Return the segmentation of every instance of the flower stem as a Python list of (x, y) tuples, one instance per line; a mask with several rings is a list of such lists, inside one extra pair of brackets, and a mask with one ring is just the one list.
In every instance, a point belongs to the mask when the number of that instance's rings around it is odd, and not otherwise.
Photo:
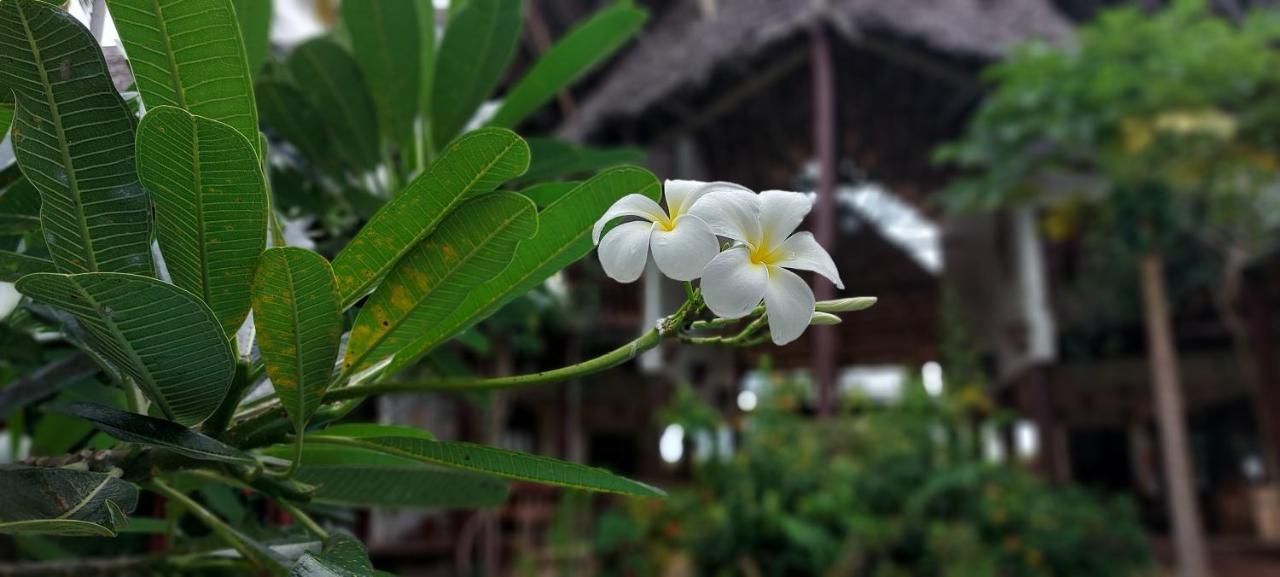
[(264, 547), (250, 541), (248, 537), (242, 534), (185, 494), (171, 487), (159, 479), (154, 479), (147, 485), (150, 490), (181, 504), (189, 510), (216, 534), (225, 541), (243, 556), (245, 560), (262, 569), (270, 569), (279, 564)]
[(656, 328), (645, 333), (640, 337), (608, 353), (580, 363), (552, 370), (513, 376), (490, 378), (460, 377), (446, 378), (433, 378), (372, 383), (330, 390), (324, 397), (324, 402), (329, 402), (386, 393), (461, 390), (473, 391), (503, 389), (556, 382), (593, 374), (618, 366), (657, 346), (662, 340), (663, 334)]
[(275, 502), (283, 509), (293, 517), (309, 531), (323, 541), (327, 541), (330, 535), (311, 517), (294, 504), (284, 500), (280, 500)]

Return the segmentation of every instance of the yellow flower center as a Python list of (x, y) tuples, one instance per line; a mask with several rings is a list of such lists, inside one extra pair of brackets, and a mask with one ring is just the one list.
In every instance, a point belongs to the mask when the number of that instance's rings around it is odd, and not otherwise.
[(769, 247), (767, 243), (759, 243), (758, 245), (752, 246), (749, 255), (749, 259), (753, 264), (762, 265), (772, 265), (776, 261), (778, 256), (776, 252)]

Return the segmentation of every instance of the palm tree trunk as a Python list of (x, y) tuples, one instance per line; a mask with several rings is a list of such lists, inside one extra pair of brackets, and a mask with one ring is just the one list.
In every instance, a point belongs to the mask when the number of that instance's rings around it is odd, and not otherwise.
[(1149, 254), (1141, 260), (1140, 271), (1144, 301), (1149, 360), (1152, 373), (1156, 414), (1159, 429), (1169, 505), (1173, 522), (1174, 542), (1179, 574), (1183, 577), (1207, 577), (1211, 575), (1202, 525), (1197, 508), (1187, 435), (1177, 355), (1174, 347), (1170, 315), (1168, 311), (1162, 257), (1158, 254)]

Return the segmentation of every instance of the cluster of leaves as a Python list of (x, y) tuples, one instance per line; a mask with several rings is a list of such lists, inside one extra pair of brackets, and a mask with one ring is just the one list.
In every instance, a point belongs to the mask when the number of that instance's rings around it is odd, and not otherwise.
[[(285, 142), (270, 167), (271, 179), (284, 212), (320, 217), (341, 243), (357, 220), (367, 217), (437, 159), (439, 150), (467, 128), (484, 126), (513, 129), (622, 46), (644, 24), (646, 13), (624, 1), (607, 7), (567, 33), (506, 90), (500, 100), (489, 103), (514, 58), (523, 23), (524, 3), (517, 0), (452, 1), (445, 28), (437, 31), (436, 12), (428, 1), (343, 2), (338, 32), (302, 43), (282, 62), (269, 61), (259, 72), (254, 89), (267, 133)], [(632, 162), (641, 156), (633, 149), (588, 149), (546, 137), (529, 139), (533, 159), (518, 181), (530, 184)], [(541, 188), (534, 199), (553, 198), (558, 188)]]
[[(84, 452), (43, 457), (0, 468), (0, 488), (8, 504), (0, 513), (0, 532), (38, 539), (41, 535), (114, 537), (129, 526), (192, 534), (180, 521), (193, 518), (218, 541), (194, 540), (169, 558), (144, 557), (140, 561), (307, 575), (361, 575), (373, 573), (358, 541), (325, 530), (309, 515), (333, 506), (480, 507), (503, 502), (507, 478), (630, 495), (661, 496), (658, 490), (600, 469), (473, 444), (437, 440), (427, 431), (375, 424), (339, 423), (381, 379), (407, 367), (589, 252), (591, 226), (619, 197), (636, 192), (657, 199), (661, 186), (652, 174), (634, 167), (612, 167), (582, 182), (553, 183), (514, 193), (512, 184), (589, 171), (617, 160), (617, 153), (584, 151), (546, 140), (547, 156), (504, 127), (517, 124), (636, 32), (645, 14), (624, 4), (606, 10), (566, 36), (514, 86), (484, 128), (458, 134), (495, 87), (512, 53), (521, 23), (520, 1), (456, 1), (437, 51), (432, 2), (344, 2), (343, 25), (355, 56), (329, 38), (297, 48), (284, 66), (264, 64), (271, 3), (258, 0), (111, 0), (107, 2), (131, 61), (140, 106), (132, 106), (116, 91), (97, 41), (80, 23), (54, 5), (36, 0), (0, 1), (0, 85), (17, 161), (0, 175), (0, 281), (15, 282), (27, 305), (4, 326), (4, 341), (18, 343), (0, 401), (11, 439), (20, 440), (31, 416), (44, 425), (74, 424), (81, 437), (61, 440), (52, 453), (82, 448)], [(303, 154), (283, 163), (325, 187), (358, 188), (373, 198), (364, 223), (333, 258), (283, 244), (275, 153), (259, 129), (259, 114)], [(256, 524), (231, 488), (257, 495), (291, 513), (308, 529), (307, 544)], [(134, 516), (142, 487), (168, 500), (170, 515), (155, 519)], [(210, 553), (229, 544), (239, 557)], [(58, 403), (36, 404), (56, 393)]]
[(674, 492), (660, 507), (623, 505), (622, 511), (608, 513), (598, 523), (596, 547), (621, 574), (658, 575), (673, 563), (687, 563), (696, 575), (892, 575), (1125, 576), (1135, 574), (1148, 565), (1145, 540), (1129, 503), (1098, 497), (1076, 488), (1050, 486), (1017, 466), (988, 463), (979, 457), (977, 429), (983, 425), (964, 396), (933, 400), (916, 384), (900, 406), (861, 405), (829, 421), (816, 421), (797, 412), (805, 388), (778, 382), (755, 411), (744, 417), (740, 446), (732, 458), (695, 464), (693, 486)]
[[(1100, 188), (1137, 199), (1127, 204), (1155, 223), (1222, 210), (1241, 215), (1241, 196), (1275, 180), (1277, 143), (1275, 138), (1280, 102), (1280, 58), (1271, 47), (1280, 35), (1280, 20), (1273, 11), (1254, 10), (1236, 23), (1216, 16), (1203, 0), (1179, 0), (1154, 15), (1132, 6), (1103, 11), (1096, 20), (1079, 29), (1074, 47), (1026, 46), (986, 71), (994, 88), (980, 106), (963, 138), (938, 150), (937, 160), (975, 171), (972, 176), (956, 181), (945, 199), (958, 209), (988, 209), (1042, 197), (1046, 194), (1096, 196)], [(1153, 191), (1197, 193), (1198, 202), (1215, 201), (1188, 211)], [(1052, 178), (1066, 173), (1096, 175), (1102, 180)], [(1133, 244), (1148, 244), (1159, 239), (1135, 238)]]

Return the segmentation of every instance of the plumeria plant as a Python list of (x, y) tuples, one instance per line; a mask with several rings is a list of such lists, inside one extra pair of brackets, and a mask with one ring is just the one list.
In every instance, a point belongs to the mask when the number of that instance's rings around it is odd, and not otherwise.
[[(0, 572), (37, 575), (95, 570), (136, 574), (373, 575), (374, 570), (360, 542), (340, 531), (343, 508), (476, 508), (503, 503), (510, 479), (642, 497), (662, 497), (660, 489), (589, 466), (475, 444), (441, 440), (422, 429), (354, 421), (351, 413), (364, 399), (387, 392), (482, 391), (561, 381), (604, 371), (668, 340), (697, 344), (749, 345), (762, 340), (765, 325), (778, 343), (793, 341), (811, 322), (833, 322), (832, 313), (864, 308), (871, 298), (819, 303), (791, 269), (813, 270), (840, 281), (829, 256), (805, 233), (791, 234), (810, 207), (803, 194), (770, 192), (757, 195), (733, 185), (669, 182), (666, 211), (658, 206), (663, 187), (651, 173), (636, 167), (611, 167), (581, 182), (526, 188), (535, 154), (527, 140), (493, 124), (456, 135), (458, 115), (474, 115), (480, 100), (449, 93), (476, 83), (436, 86), (455, 123), (421, 139), (425, 112), (404, 113), (418, 129), (399, 131), (393, 165), (424, 146), (414, 175), (385, 195), (347, 243), (323, 254), (284, 243), (279, 202), (267, 174), (271, 142), (260, 131), (244, 9), (255, 4), (228, 0), (109, 0), (137, 83), (131, 106), (118, 92), (95, 37), (57, 5), (37, 0), (2, 0), (0, 9), (0, 116), (11, 137), (17, 163), (0, 171), (0, 279), (16, 287), (22, 303), (0, 323), (0, 412), (10, 444), (0, 472), (0, 533), (15, 536), (22, 556), (36, 559)], [(620, 223), (602, 238), (600, 256), (616, 279), (635, 280), (652, 248), (661, 271), (691, 284), (688, 301), (632, 343), (582, 363), (533, 374), (487, 377), (433, 375), (417, 362), (593, 250), (592, 236), (625, 215), (650, 221)], [(482, 29), (511, 22), (508, 0), (471, 0), (451, 16), (454, 25)], [(86, 541), (49, 540), (69, 536), (117, 540), (96, 550), (113, 558), (42, 562)], [(453, 49), (447, 32), (436, 61), (464, 80), (466, 68), (450, 58), (474, 49), (471, 35)], [(540, 88), (519, 109), (497, 116), (510, 123), (551, 94)], [(274, 527), (262, 508), (286, 512), (297, 525)], [(363, 21), (350, 23), (353, 39), (370, 37)], [(406, 105), (397, 98), (374, 98), (375, 107)], [(133, 533), (158, 533), (159, 542), (130, 539)]]

